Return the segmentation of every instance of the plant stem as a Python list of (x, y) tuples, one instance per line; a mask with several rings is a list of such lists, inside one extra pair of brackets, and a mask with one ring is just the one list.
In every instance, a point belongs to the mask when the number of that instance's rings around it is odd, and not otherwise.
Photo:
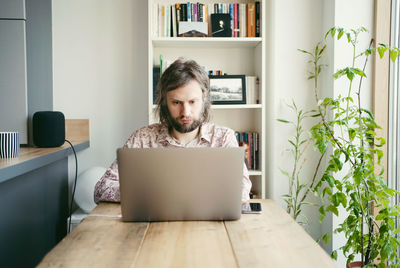
[(310, 187), (308, 187), (302, 198), (300, 202), (301, 204), (304, 201), (310, 190), (313, 186), (316, 180), (316, 178), (320, 165), (325, 154), (326, 150), (325, 150), (323, 154), (321, 154), (321, 156), (319, 160), (313, 176), (312, 183), (311, 181)]
[[(362, 267), (364, 263), (368, 263), (367, 259), (364, 260), (364, 246), (363, 227), (364, 217), (365, 217), (364, 213), (364, 209), (362, 203), (359, 186), (357, 189), (359, 195), (361, 206), (361, 216), (362, 214), (361, 223), (361, 255)], [(359, 131), (362, 135), (362, 126), (363, 128), (362, 121), (361, 99), (361, 88), (363, 77), (364, 76), (361, 76), (358, 91), (357, 93), (358, 97), (358, 101), (359, 123)], [(361, 163), (360, 161), (361, 168), (364, 164), (364, 152), (361, 152)], [(363, 72), (365, 72), (365, 70), (368, 60), (369, 56), (366, 56), (366, 57), (363, 68)], [(364, 148), (364, 138), (363, 136), (360, 137), (361, 141), (361, 148)], [(369, 49), (370, 49), (373, 42), (373, 39), (371, 39), (368, 50)], [(369, 249), (371, 241), (369, 240), (368, 242), (367, 251), (369, 251)], [(368, 193), (368, 187), (365, 183), (364, 179), (363, 177), (363, 181)], [(367, 229), (370, 229), (370, 221), (368, 224), (369, 228)], [(369, 206), (369, 202), (367, 202), (367, 206)]]

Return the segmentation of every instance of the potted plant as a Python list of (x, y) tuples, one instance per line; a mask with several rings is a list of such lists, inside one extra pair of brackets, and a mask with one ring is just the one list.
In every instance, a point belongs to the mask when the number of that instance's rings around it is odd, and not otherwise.
[(297, 106), (293, 99), (292, 104), (287, 105), (293, 113), (295, 117), (294, 121), (283, 119), (276, 119), (282, 123), (287, 124), (293, 128), (295, 133), (288, 141), (290, 147), (286, 150), (293, 159), (293, 165), (291, 170), (280, 169), (281, 173), (288, 178), (289, 185), (288, 186), (288, 193), (282, 196), (286, 204), (288, 214), (291, 215), (294, 220), (301, 225), (306, 225), (309, 223), (307, 217), (302, 212), (303, 207), (306, 205), (316, 206), (317, 204), (307, 201), (307, 197), (312, 193), (312, 189), (318, 181), (317, 174), (322, 162), (322, 160), (325, 154), (321, 154), (312, 177), (311, 181), (305, 182), (304, 176), (301, 172), (307, 161), (305, 155), (311, 144), (312, 140), (307, 137), (307, 131), (303, 128), (304, 120), (311, 118), (312, 111), (305, 111)]
[[(314, 81), (314, 91), (316, 107), (312, 116), (318, 119), (318, 123), (313, 126), (310, 131), (315, 148), (323, 155), (327, 156), (327, 165), (321, 177), (312, 187), (312, 191), (321, 198), (322, 204), (319, 208), (321, 222), (328, 211), (338, 216), (340, 205), (347, 211), (345, 218), (333, 232), (345, 234), (347, 242), (339, 248), (347, 259), (347, 264), (352, 263), (356, 256), (360, 256), (361, 266), (368, 267), (385, 267), (390, 262), (399, 261), (396, 252), (400, 244), (397, 234), (400, 229), (395, 227), (395, 218), (400, 216), (398, 206), (389, 202), (399, 193), (388, 187), (382, 175), (383, 171), (382, 161), (383, 153), (380, 148), (385, 144), (385, 139), (377, 136), (375, 129), (380, 128), (376, 122), (372, 113), (361, 105), (362, 82), (367, 75), (365, 69), (369, 57), (374, 53), (379, 53), (382, 59), (385, 52), (389, 52), (391, 60), (395, 61), (399, 54), (399, 49), (380, 44), (376, 47), (372, 47), (372, 40), (369, 47), (359, 53), (358, 46), (359, 35), (367, 31), (364, 27), (347, 31), (342, 28), (333, 28), (329, 30), (323, 41), (317, 44), (313, 51), (299, 50), (310, 58), (312, 69), (308, 78)], [(334, 38), (336, 42), (346, 42), (352, 47), (353, 55), (349, 66), (336, 71), (333, 75), (333, 79), (347, 79), (347, 88), (340, 89), (341, 94), (337, 97), (321, 99), (319, 95), (319, 78), (324, 65), (320, 63), (326, 49), (325, 42), (327, 38)], [(322, 238), (326, 243), (330, 238), (330, 234), (325, 234)], [(361, 67), (356, 66), (356, 59), (363, 59)], [(332, 257), (336, 259), (338, 250), (333, 250)]]

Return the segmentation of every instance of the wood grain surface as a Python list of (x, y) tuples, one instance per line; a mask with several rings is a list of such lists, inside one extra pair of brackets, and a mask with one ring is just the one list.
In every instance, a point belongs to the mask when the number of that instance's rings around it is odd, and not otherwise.
[(336, 265), (317, 243), (273, 200), (254, 200), (262, 203), (263, 211), (260, 215), (244, 214), (238, 221), (185, 221), (163, 222), (122, 222), (120, 215), (120, 205), (115, 203), (100, 203), (85, 220), (57, 245), (53, 250), (48, 253), (38, 267), (271, 267), (275, 268), (284, 267), (336, 267)]

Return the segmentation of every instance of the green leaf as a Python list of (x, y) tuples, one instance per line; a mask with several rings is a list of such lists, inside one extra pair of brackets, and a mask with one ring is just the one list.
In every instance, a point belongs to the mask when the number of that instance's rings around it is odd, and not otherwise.
[(349, 137), (351, 141), (353, 141), (356, 135), (356, 133), (355, 129), (350, 128), (348, 131), (349, 133)]
[(354, 73), (352, 69), (351, 68), (347, 68), (346, 74), (348, 79), (351, 81), (352, 81), (354, 77)]
[(327, 187), (326, 186), (322, 192), (322, 194), (323, 198), (326, 194), (331, 195), (332, 195), (332, 193), (331, 188)]
[(393, 63), (394, 61), (395, 63), (396, 57), (397, 59), (398, 54), (396, 50), (392, 49), (391, 51), (390, 49), (390, 57)]
[(320, 216), (319, 220), (321, 223), (326, 214), (324, 206), (321, 206), (319, 209)]
[(378, 49), (377, 47), (378, 53), (381, 59), (382, 57), (383, 59), (384, 54), (387, 49), (388, 48), (382, 47), (378, 47)]
[(380, 253), (381, 253), (381, 259), (386, 260), (391, 252), (392, 251), (392, 247), (390, 242), (388, 241), (386, 241), (386, 243), (383, 247)]
[(351, 69), (355, 72), (354, 73), (362, 77), (366, 77), (366, 74), (361, 70), (357, 68), (353, 68)]
[(345, 34), (347, 35), (347, 40), (349, 44), (351, 41), (351, 37), (350, 33)]
[(339, 28), (338, 30), (339, 34), (338, 33), (337, 40), (338, 40), (343, 36), (344, 32), (343, 28)]
[(320, 51), (318, 55), (322, 55), (326, 48), (326, 45), (324, 45)]
[(335, 260), (337, 260), (337, 252), (335, 249), (331, 254), (331, 258)]
[(289, 121), (282, 119), (278, 119), (276, 120), (282, 123), (291, 123)]
[(330, 234), (328, 233), (327, 232), (324, 236), (323, 234), (322, 240), (326, 245), (330, 240)]
[(298, 49), (298, 51), (306, 54), (312, 55), (313, 54), (305, 50)]
[(333, 213), (337, 216), (338, 216), (338, 211), (337, 207), (336, 207), (332, 205), (331, 205), (327, 207), (327, 210), (332, 212)]
[(347, 73), (346, 72), (344, 69), (341, 69), (339, 70), (335, 73), (333, 74), (333, 78), (336, 79), (340, 78), (342, 76)]

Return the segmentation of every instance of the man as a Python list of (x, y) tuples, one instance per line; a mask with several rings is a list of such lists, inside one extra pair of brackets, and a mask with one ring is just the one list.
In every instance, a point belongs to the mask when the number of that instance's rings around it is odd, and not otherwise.
[[(238, 144), (233, 130), (225, 127), (221, 127), (208, 122), (210, 118), (210, 109), (211, 105), (209, 93), (209, 81), (208, 76), (204, 70), (193, 60), (188, 60), (178, 59), (167, 68), (163, 74), (158, 85), (157, 113), (160, 119), (160, 123), (147, 126), (135, 131), (123, 146), (129, 148), (179, 147), (237, 147)], [(115, 160), (95, 186), (94, 199), (96, 203), (103, 201), (120, 202), (119, 181), (117, 161)], [(246, 166), (243, 166), (242, 201), (248, 200), (251, 187), (251, 183)]]

